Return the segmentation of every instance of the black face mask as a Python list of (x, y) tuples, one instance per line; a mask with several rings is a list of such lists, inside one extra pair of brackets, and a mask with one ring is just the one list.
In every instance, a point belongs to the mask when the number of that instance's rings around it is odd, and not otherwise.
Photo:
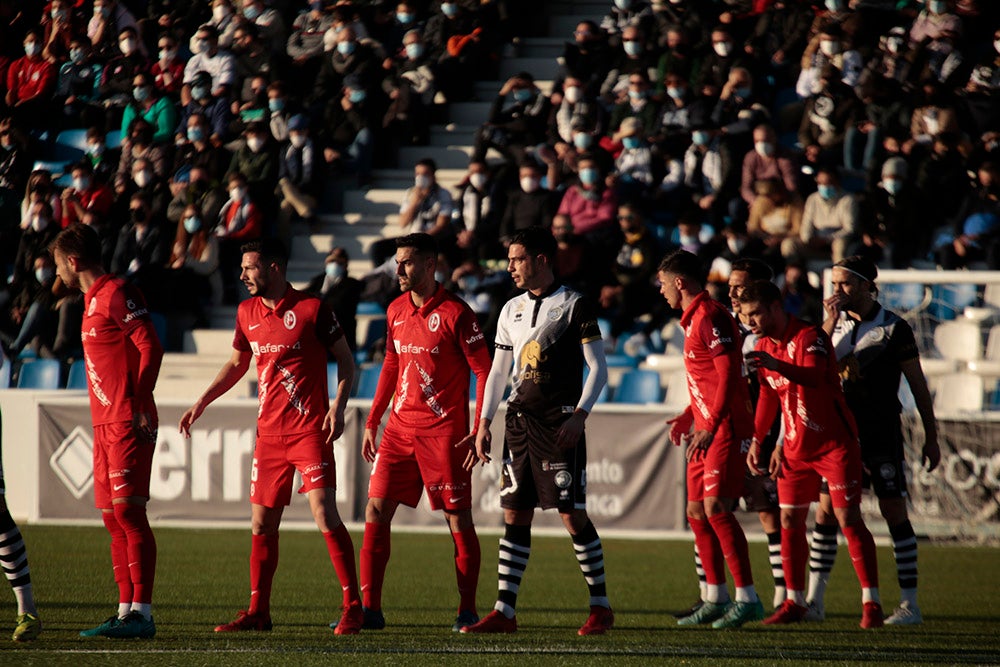
[(145, 222), (147, 218), (146, 211), (140, 208), (130, 210), (131, 218), (134, 222), (140, 223)]

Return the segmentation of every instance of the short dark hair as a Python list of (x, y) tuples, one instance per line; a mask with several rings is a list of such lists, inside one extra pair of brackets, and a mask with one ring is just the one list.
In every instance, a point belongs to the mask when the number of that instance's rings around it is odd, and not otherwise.
[(702, 261), (693, 253), (683, 250), (675, 250), (663, 258), (658, 267), (658, 272), (681, 276), (696, 282), (700, 285), (704, 285), (705, 281), (705, 270)]
[(58, 252), (66, 256), (76, 256), (86, 265), (100, 265), (102, 257), (101, 241), (98, 234), (91, 226), (80, 223), (74, 223), (59, 233), (51, 244), (51, 250), (53, 255)]
[(242, 254), (251, 253), (258, 253), (264, 266), (273, 263), (279, 266), (282, 272), (286, 271), (289, 258), (289, 253), (284, 243), (280, 239), (268, 237), (248, 242), (242, 245), (240, 249)]
[(769, 265), (761, 260), (754, 258), (740, 258), (732, 262), (731, 271), (737, 271), (746, 272), (753, 281), (763, 280), (768, 281), (773, 280), (773, 272)]
[(397, 250), (403, 248), (413, 248), (418, 254), (430, 257), (437, 257), (438, 251), (438, 245), (434, 237), (427, 233), (419, 232), (410, 234), (396, 238), (396, 246)]
[(783, 299), (780, 290), (775, 284), (770, 281), (764, 280), (756, 280), (744, 288), (737, 297), (738, 301), (742, 304), (753, 303), (757, 303), (765, 306), (769, 306), (775, 303), (781, 303)]
[(436, 162), (431, 158), (423, 158), (417, 162), (415, 166), (424, 166), (429, 168), (432, 172), (436, 172), (437, 168)]
[(522, 245), (529, 254), (533, 256), (540, 254), (545, 256), (551, 265), (553, 263), (558, 249), (557, 243), (554, 236), (549, 229), (538, 226), (533, 226), (521, 230), (515, 233), (510, 241), (511, 245), (517, 244)]

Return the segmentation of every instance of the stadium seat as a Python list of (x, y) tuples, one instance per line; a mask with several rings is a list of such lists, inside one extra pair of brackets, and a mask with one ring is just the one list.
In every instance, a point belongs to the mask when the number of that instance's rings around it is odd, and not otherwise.
[(385, 309), (378, 302), (370, 301), (361, 301), (358, 305), (356, 314), (359, 316), (385, 316)]
[(929, 314), (941, 321), (952, 320), (961, 315), (966, 307), (975, 304), (978, 298), (979, 289), (976, 284), (935, 284), (932, 289), (932, 299), (928, 309)]
[(64, 174), (72, 163), (68, 161), (60, 161), (36, 160), (33, 165), (32, 171), (47, 171), (54, 179)]
[(983, 354), (982, 336), (978, 322), (962, 319), (943, 322), (938, 325), (934, 332), (934, 340), (935, 346), (943, 358), (966, 362), (980, 360)]
[(954, 373), (937, 378), (934, 400), (934, 408), (936, 413), (973, 412), (979, 412), (983, 410), (985, 388), (983, 378), (977, 375), (969, 373)]
[(386, 338), (386, 322), (384, 318), (376, 318), (368, 321), (365, 336), (363, 341), (359, 341), (355, 354), (356, 362), (360, 364), (368, 360), (370, 354), (375, 344), (380, 340)]
[(606, 356), (606, 363), (609, 368), (613, 367), (620, 368), (629, 368), (634, 369), (638, 367), (639, 359), (625, 354), (610, 354)]
[(660, 385), (660, 375), (657, 371), (635, 369), (623, 374), (614, 396), (614, 403), (659, 403), (662, 399), (662, 393)]
[(328, 362), (327, 367), (328, 397), (332, 399), (336, 396), (338, 383), (338, 364), (335, 362)]
[(87, 374), (85, 360), (79, 359), (72, 363), (69, 369), (66, 386), (66, 390), (85, 390), (88, 388), (87, 381)]
[(684, 370), (684, 359), (682, 355), (678, 354), (650, 354), (644, 360), (643, 367), (651, 370), (655, 370), (662, 373), (670, 371)]
[(53, 359), (36, 359), (23, 362), (18, 378), (17, 389), (55, 390), (60, 388), (60, 361)]
[(918, 283), (885, 283), (880, 288), (879, 300), (885, 308), (891, 310), (904, 317), (908, 314), (922, 309), (930, 303), (930, 290), (925, 289), (925, 285)]
[(75, 162), (81, 160), (86, 153), (86, 129), (71, 129), (62, 131), (57, 135), (53, 149), (53, 153), (52, 157), (54, 161)]
[(160, 313), (154, 312), (150, 312), (149, 315), (162, 347), (167, 348), (167, 340), (168, 322), (166, 316)]
[(356, 398), (371, 399), (374, 397), (382, 367), (382, 363), (377, 363), (372, 365), (361, 368), (358, 377), (358, 381), (357, 388), (354, 395)]
[(105, 134), (105, 148), (108, 150), (115, 150), (121, 147), (122, 143), (122, 132), (119, 130), (111, 130)]

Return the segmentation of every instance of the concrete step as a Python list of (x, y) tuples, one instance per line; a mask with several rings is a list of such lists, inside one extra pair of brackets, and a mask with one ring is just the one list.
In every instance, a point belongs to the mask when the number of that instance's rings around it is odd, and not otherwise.
[(347, 190), (344, 194), (343, 208), (346, 213), (357, 214), (364, 216), (379, 216), (398, 215), (402, 192), (395, 189), (388, 189), (373, 188), (366, 190)]
[[(503, 85), (504, 81), (478, 81), (474, 83), (474, 99), (478, 101), (492, 103), (499, 91)], [(553, 80), (541, 79), (536, 78), (535, 82), (537, 87), (545, 94), (551, 94)]]
[[(453, 103), (449, 106), (448, 117), (451, 123), (458, 125), (463, 125), (477, 127), (488, 120), (493, 99), (499, 89), (498, 87), (486, 101), (462, 102), (457, 102)], [(401, 156), (400, 161), (403, 161)]]
[[(475, 139), (475, 135), (482, 123), (469, 125), (453, 124), (445, 126), (432, 126), (428, 145), (437, 147), (464, 146), (473, 146)], [(437, 177), (439, 183), (444, 183), (441, 172), (446, 170), (438, 170)], [(457, 181), (465, 176), (463, 172)]]
[(503, 60), (500, 64), (499, 73), (501, 80), (505, 80), (523, 71), (531, 73), (535, 79), (555, 79), (559, 70), (559, 65), (554, 57), (518, 57)]
[[(192, 402), (204, 392), (212, 379), (204, 380), (200, 378), (192, 377), (165, 378), (161, 376), (158, 380), (154, 392), (154, 396), (157, 401), (168, 400), (184, 400)], [(228, 391), (219, 398), (224, 399), (250, 398), (254, 396), (253, 388), (256, 384), (256, 370), (252, 367), (248, 373)]]
[[(429, 158), (433, 159), (439, 168), (456, 169), (466, 168), (473, 151), (472, 146), (452, 146), (448, 147), (434, 146), (424, 147), (401, 147), (399, 151), (400, 163), (415, 163), (422, 159)], [(345, 209), (347, 198), (349, 193), (345, 193)]]
[[(398, 168), (394, 169), (376, 169), (373, 175), (375, 179), (374, 187), (381, 189), (385, 188), (394, 189), (400, 187), (406, 189), (413, 186), (414, 172), (413, 168)], [(448, 169), (439, 167), (436, 172), (436, 178), (439, 184), (450, 189), (454, 189), (455, 185), (464, 178), (467, 172), (465, 168), (453, 169)], [(450, 126), (437, 125), (432, 127), (432, 140), (435, 135), (446, 136), (458, 136), (461, 132), (476, 130), (470, 126)], [(442, 143), (436, 145), (451, 145)], [(467, 145), (472, 145), (470, 140)], [(444, 141), (443, 137), (440, 141)]]
[(559, 35), (551, 37), (533, 37), (522, 40), (516, 48), (517, 56), (528, 58), (539, 58), (554, 59), (562, 55), (567, 41), (573, 41), (572, 31), (568, 36)]
[(233, 328), (235, 324), (235, 313), (227, 328), (195, 329), (185, 333), (184, 342), (184, 351), (199, 354), (207, 354), (213, 356), (227, 356), (231, 355), (233, 336)]

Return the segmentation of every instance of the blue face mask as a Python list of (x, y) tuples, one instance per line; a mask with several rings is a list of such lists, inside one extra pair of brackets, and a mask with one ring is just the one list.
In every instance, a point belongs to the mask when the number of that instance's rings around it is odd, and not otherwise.
[(706, 131), (701, 130), (697, 130), (692, 133), (692, 139), (693, 143), (699, 146), (704, 146), (708, 144), (710, 140), (710, 134)]
[(529, 89), (518, 89), (513, 92), (514, 100), (518, 102), (523, 103), (529, 101), (532, 97), (532, 91)]
[(640, 100), (645, 98), (648, 92), (644, 90), (640, 90), (636, 91), (634, 90), (629, 90), (628, 93), (629, 98), (633, 100)]
[(200, 141), (204, 140), (205, 136), (204, 130), (200, 127), (189, 127), (187, 130), (187, 136), (190, 141)]
[(592, 135), (581, 132), (574, 135), (573, 140), (574, 146), (579, 150), (585, 150), (591, 147), (593, 140)]
[(251, 6), (244, 7), (244, 16), (250, 21), (254, 21), (260, 16), (261, 12), (256, 6)]
[(79, 64), (83, 62), (85, 57), (83, 50), (79, 49), (70, 49), (70, 57), (71, 61), (75, 64)]
[(842, 10), (843, 4), (843, 0), (826, 0), (825, 5), (828, 10), (834, 12)]
[(209, 95), (209, 89), (204, 86), (192, 86), (191, 91), (192, 97), (197, 100), (206, 99)]
[(202, 225), (200, 218), (196, 216), (190, 216), (185, 218), (183, 222), (185, 230), (190, 234), (193, 234), (197, 232), (201, 229)]
[(639, 148), (641, 144), (641, 140), (637, 137), (633, 136), (625, 137), (622, 141), (623, 145), (626, 150), (633, 150)]
[(457, 3), (449, 2), (447, 3), (441, 3), (441, 9), (443, 14), (448, 17), (454, 17), (458, 11), (458, 7)]
[(366, 98), (366, 91), (362, 90), (352, 90), (349, 94), (349, 98), (350, 102), (355, 104), (363, 102)]
[(279, 112), (284, 110), (285, 106), (285, 100), (281, 98), (272, 98), (268, 100), (268, 107), (270, 112), (275, 113)]
[(356, 47), (356, 43), (352, 41), (344, 41), (337, 44), (337, 49), (340, 54), (345, 55), (349, 55), (354, 52)]
[(891, 195), (895, 195), (899, 193), (902, 187), (902, 182), (897, 179), (883, 179), (882, 184), (884, 189)]
[(586, 185), (592, 185), (596, 183), (598, 178), (598, 173), (596, 168), (584, 168), (579, 171), (579, 176), (582, 183)]
[(149, 99), (151, 92), (150, 87), (146, 86), (137, 86), (133, 88), (133, 95), (136, 101), (143, 102)]
[(637, 56), (641, 54), (643, 49), (641, 43), (637, 41), (626, 41), (623, 43), (623, 47), (626, 54), (630, 56)]
[(337, 280), (341, 278), (346, 274), (346, 270), (344, 266), (337, 262), (330, 262), (325, 265), (325, 274), (332, 279)]
[(824, 200), (830, 200), (834, 197), (836, 193), (836, 188), (832, 185), (822, 184), (817, 186), (817, 191)]
[(409, 13), (405, 12), (397, 12), (396, 17), (398, 22), (403, 25), (409, 25), (413, 20), (413, 15)]
[(413, 60), (417, 59), (422, 56), (424, 52), (424, 48), (423, 44), (417, 43), (406, 44), (405, 48), (406, 54), (409, 59)]
[(666, 91), (669, 97), (675, 100), (679, 100), (683, 98), (687, 89), (679, 87), (667, 87)]
[(749, 87), (742, 87), (735, 89), (734, 94), (738, 97), (742, 99), (746, 99), (750, 97), (752, 93), (752, 89)]

